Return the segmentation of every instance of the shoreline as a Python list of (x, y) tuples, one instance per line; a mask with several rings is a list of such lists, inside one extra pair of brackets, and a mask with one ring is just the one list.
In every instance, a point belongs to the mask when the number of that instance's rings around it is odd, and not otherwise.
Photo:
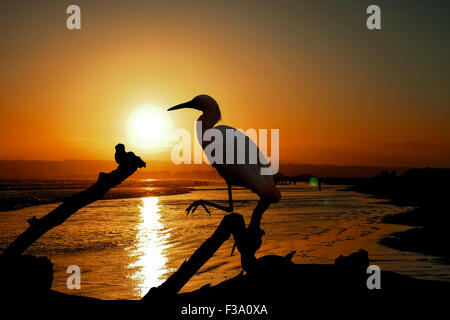
[(446, 259), (450, 259), (450, 253), (447, 244), (450, 239), (443, 229), (440, 227), (428, 225), (424, 222), (424, 216), (431, 214), (427, 208), (420, 208), (415, 208), (405, 213), (401, 213), (387, 216), (383, 218), (382, 223), (394, 224), (411, 226), (414, 228), (401, 232), (394, 233), (383, 239), (379, 243), (386, 246), (403, 251), (415, 252), (443, 258)]
[(406, 212), (394, 214), (383, 217), (382, 223), (411, 226), (409, 230), (394, 233), (380, 240), (379, 244), (398, 250), (423, 254), (443, 258), (446, 262), (450, 257), (450, 252), (447, 245), (450, 241), (450, 237), (445, 229), (450, 219), (446, 213), (445, 194), (446, 187), (444, 182), (445, 174), (441, 177), (433, 173), (423, 173), (419, 171), (419, 175), (411, 177), (397, 176), (379, 176), (354, 184), (349, 190), (371, 195), (379, 199), (385, 199), (390, 204), (402, 207), (410, 206), (414, 208)]

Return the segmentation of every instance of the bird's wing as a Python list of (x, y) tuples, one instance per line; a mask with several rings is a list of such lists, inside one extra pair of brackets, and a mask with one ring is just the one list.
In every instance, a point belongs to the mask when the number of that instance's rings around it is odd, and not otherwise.
[[(222, 164), (216, 163), (213, 165), (221, 176), (230, 184), (248, 188), (260, 196), (268, 199), (274, 202), (278, 201), (280, 197), (280, 193), (275, 186), (273, 175), (261, 175), (261, 168), (268, 167), (267, 160), (251, 138), (246, 135), (241, 131), (225, 125), (221, 125), (214, 128), (221, 132), (223, 139), (223, 155)], [(226, 164), (226, 157), (230, 152), (234, 152), (233, 164)], [(207, 152), (208, 159), (211, 163), (215, 159)], [(227, 130), (232, 130), (234, 137), (230, 135), (231, 131), (229, 131), (227, 137)], [(237, 162), (239, 156), (244, 159), (240, 159), (242, 163)], [(241, 145), (239, 148), (239, 141), (241, 141)]]
[[(232, 152), (234, 155), (232, 163), (238, 163), (239, 157), (243, 157), (240, 160), (246, 164), (256, 164), (260, 167), (268, 167), (267, 160), (263, 154), (254, 142), (253, 139), (257, 139), (257, 133), (258, 132), (254, 131), (254, 137), (250, 137), (245, 134), (241, 131), (232, 127), (224, 125), (220, 125), (213, 128), (220, 131), (223, 138), (223, 143), (224, 157), (223, 162), (226, 163), (226, 154)], [(231, 132), (234, 135), (234, 139), (230, 139), (229, 133)]]

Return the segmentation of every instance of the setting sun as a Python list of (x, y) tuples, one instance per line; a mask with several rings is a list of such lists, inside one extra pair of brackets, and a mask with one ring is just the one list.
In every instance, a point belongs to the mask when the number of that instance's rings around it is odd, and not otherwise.
[(128, 130), (131, 142), (137, 147), (142, 148), (157, 148), (163, 146), (168, 134), (169, 126), (169, 119), (162, 109), (152, 106), (147, 105), (136, 109), (131, 114), (128, 121)]

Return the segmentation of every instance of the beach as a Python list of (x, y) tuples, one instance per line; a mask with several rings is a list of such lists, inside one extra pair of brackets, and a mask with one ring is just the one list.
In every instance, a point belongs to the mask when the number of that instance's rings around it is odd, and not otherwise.
[[(108, 199), (98, 201), (79, 211), (62, 225), (50, 231), (35, 243), (27, 252), (41, 256), (48, 256), (54, 265), (54, 280), (52, 290), (104, 299), (139, 299), (152, 287), (161, 283), (211, 235), (224, 216), (223, 212), (214, 209), (209, 217), (201, 207), (192, 215), (186, 216), (183, 211), (193, 200), (204, 199), (226, 204), (227, 194), (225, 185), (217, 182), (191, 181), (156, 181), (132, 180), (127, 185), (112, 190)], [(371, 263), (379, 265), (382, 270), (393, 271), (423, 279), (450, 281), (450, 267), (437, 257), (401, 251), (380, 245), (379, 241), (392, 233), (408, 230), (408, 226), (382, 223), (383, 217), (408, 211), (411, 207), (399, 207), (380, 199), (353, 191), (345, 190), (346, 186), (326, 186), (321, 192), (307, 184), (299, 183), (295, 185), (280, 186), (282, 200), (273, 206), (264, 214), (262, 226), (266, 234), (257, 256), (272, 254), (285, 255), (292, 251), (297, 251), (292, 260), (296, 263), (332, 263), (341, 254), (349, 254), (362, 248), (369, 252)], [(181, 291), (192, 291), (208, 283), (215, 284), (235, 276), (241, 271), (239, 255), (230, 256), (233, 242), (230, 238)], [(57, 202), (0, 212), (0, 251), (27, 227), (27, 222), (32, 216), (41, 217), (57, 206)], [(246, 189), (233, 189), (235, 211), (243, 215), (247, 223), (258, 198)], [(81, 290), (67, 290), (66, 281), (69, 275), (65, 271), (69, 265), (78, 265), (81, 270)], [(27, 192), (39, 193), (40, 186), (35, 182), (24, 186), (17, 187), (20, 197), (27, 198)], [(57, 182), (47, 182), (44, 191), (61, 189)], [(7, 191), (10, 197), (15, 192), (11, 180)], [(65, 188), (63, 192), (74, 193), (76, 188)]]

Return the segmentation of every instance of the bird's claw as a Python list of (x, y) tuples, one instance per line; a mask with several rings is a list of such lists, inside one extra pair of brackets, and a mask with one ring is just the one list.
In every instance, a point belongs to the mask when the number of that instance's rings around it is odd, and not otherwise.
[(210, 216), (211, 214), (209, 210), (204, 203), (204, 201), (202, 200), (195, 200), (185, 211), (187, 216), (190, 213), (194, 213), (198, 207), (199, 206), (201, 205)]

